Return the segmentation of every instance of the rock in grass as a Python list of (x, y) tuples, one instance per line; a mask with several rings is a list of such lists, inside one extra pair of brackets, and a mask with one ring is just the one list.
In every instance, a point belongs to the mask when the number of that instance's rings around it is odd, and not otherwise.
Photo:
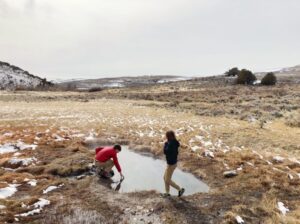
[(233, 177), (238, 175), (236, 170), (232, 170), (230, 171), (226, 171), (223, 173), (224, 177), (228, 178)]

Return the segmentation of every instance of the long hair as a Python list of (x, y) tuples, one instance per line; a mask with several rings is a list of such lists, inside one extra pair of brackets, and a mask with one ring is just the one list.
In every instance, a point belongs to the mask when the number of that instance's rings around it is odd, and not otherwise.
[(166, 133), (166, 137), (168, 141), (175, 140), (177, 140), (175, 134), (175, 132), (173, 131), (167, 131)]

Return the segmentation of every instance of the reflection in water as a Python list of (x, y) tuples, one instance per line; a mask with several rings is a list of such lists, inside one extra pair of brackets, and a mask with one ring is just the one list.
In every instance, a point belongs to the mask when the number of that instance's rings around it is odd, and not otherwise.
[[(120, 181), (120, 177), (118, 173), (114, 168), (115, 175), (112, 179), (111, 186), (112, 188), (121, 192), (129, 192), (145, 190), (156, 190), (160, 192), (164, 192), (164, 184), (163, 177), (164, 171), (166, 167), (166, 162), (162, 160), (153, 159), (153, 158), (136, 153), (129, 150), (125, 147), (122, 147), (122, 152), (118, 154), (119, 162), (120, 162), (125, 179), (122, 181)], [(191, 174), (182, 171), (177, 168), (175, 171), (172, 179), (181, 186), (186, 189), (185, 195), (193, 194), (199, 192), (207, 192), (209, 189), (207, 185), (201, 181)], [(171, 189), (171, 193), (177, 194), (177, 190)]]

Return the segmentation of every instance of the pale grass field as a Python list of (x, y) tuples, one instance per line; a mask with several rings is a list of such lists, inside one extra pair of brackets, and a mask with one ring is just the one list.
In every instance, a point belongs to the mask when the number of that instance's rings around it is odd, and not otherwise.
[[(300, 159), (299, 146), (300, 129), (287, 126), (282, 118), (268, 123), (261, 129), (258, 122), (250, 122), (222, 117), (208, 117), (200, 116), (187, 112), (177, 112), (166, 108), (155, 106), (146, 106), (152, 102), (141, 100), (97, 99), (84, 102), (73, 100), (56, 100), (56, 97), (63, 97), (65, 93), (32, 92), (27, 94), (21, 93), (19, 97), (24, 97), (24, 100), (6, 101), (0, 101), (0, 140), (0, 144), (9, 143), (20, 138), (27, 143), (50, 144), (54, 147), (64, 147), (68, 150), (73, 150), (74, 146), (85, 139), (94, 138), (106, 139), (111, 142), (128, 141), (133, 149), (150, 151), (157, 156), (162, 157), (162, 145), (165, 140), (164, 135), (167, 130), (175, 130), (181, 143), (180, 167), (204, 179), (210, 186), (212, 190), (209, 194), (212, 199), (211, 212), (224, 206), (225, 212), (222, 223), (235, 223), (235, 215), (240, 215), (250, 223), (254, 223), (261, 218), (264, 223), (299, 223), (299, 208), (300, 198), (289, 198), (299, 192), (300, 166), (296, 161)], [(224, 179), (222, 173), (227, 170), (237, 169), (243, 167), (238, 176), (233, 179)], [(277, 207), (277, 201), (283, 201), (290, 209), (286, 216), (281, 215)], [(283, 163), (273, 163), (273, 158), (276, 154), (285, 158)], [(18, 177), (1, 179), (8, 182), (14, 179), (21, 182), (24, 177), (25, 173)], [(52, 98), (38, 101), (30, 99), (32, 95)], [(90, 156), (80, 144), (77, 150), (85, 156)], [(38, 132), (47, 133), (41, 140), (34, 140)], [(177, 223), (175, 217), (170, 216), (165, 223)], [(160, 215), (173, 214), (174, 210), (170, 209)], [(83, 93), (68, 93), (68, 96), (79, 96)], [(14, 137), (4, 137), (4, 133), (13, 133)], [(213, 158), (205, 155), (207, 151), (213, 153)], [(46, 171), (53, 167), (50, 163), (45, 166)], [(213, 200), (221, 201), (221, 205), (217, 205)], [(2, 155), (0, 160), (7, 161), (6, 157)], [(256, 193), (261, 193), (263, 196), (252, 196)], [(290, 181), (288, 174), (292, 175), (294, 179)], [(2, 95), (8, 94), (9, 98), (13, 95), (3, 92)], [(52, 164), (56, 164), (60, 161), (56, 159)], [(197, 198), (202, 201), (202, 196), (195, 196)], [(61, 143), (57, 142), (61, 137), (63, 139)], [(70, 216), (69, 221), (73, 220), (74, 216)], [(34, 177), (26, 174), (30, 178)]]

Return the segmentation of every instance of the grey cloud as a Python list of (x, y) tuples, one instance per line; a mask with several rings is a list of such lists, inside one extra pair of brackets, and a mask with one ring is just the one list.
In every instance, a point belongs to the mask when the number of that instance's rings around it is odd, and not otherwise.
[[(6, 1), (0, 0), (0, 23), (1, 31), (6, 35), (0, 35), (0, 60), (6, 60), (33, 72), (52, 78), (64, 75), (68, 77), (98, 77), (102, 75), (132, 75), (155, 74), (197, 75), (218, 74), (232, 66), (245, 67), (256, 70), (299, 64), (300, 44), (300, 32), (298, 28), (300, 24), (300, 2), (296, 0), (246, 0), (242, 1), (230, 0), (167, 0), (163, 1), (155, 0), (91, 0), (87, 1), (81, 0), (76, 1), (64, 0), (12, 0)], [(4, 17), (1, 10), (6, 12)], [(16, 10), (19, 16), (15, 16)]]

